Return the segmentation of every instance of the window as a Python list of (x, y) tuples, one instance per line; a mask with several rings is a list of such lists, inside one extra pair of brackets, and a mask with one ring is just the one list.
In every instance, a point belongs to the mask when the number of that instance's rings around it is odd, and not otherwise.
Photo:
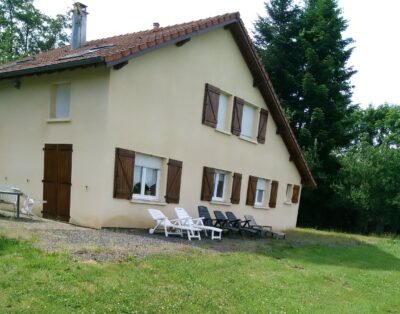
[(292, 203), (293, 188), (293, 184), (287, 184), (286, 195), (286, 199), (285, 203)]
[(270, 180), (266, 180), (264, 179), (258, 178), (257, 182), (256, 191), (256, 199), (254, 205), (259, 206), (265, 206), (267, 201), (269, 201), (269, 199), (271, 188), (271, 184)]
[(222, 93), (221, 92), (219, 99), (218, 111), (217, 124), (217, 129), (224, 130), (228, 129), (227, 128), (227, 124), (226, 126), (228, 120), (227, 117), (227, 112), (229, 101), (229, 95)]
[(224, 202), (225, 200), (225, 192), (227, 177), (227, 173), (222, 171), (216, 170), (214, 174), (214, 189), (213, 193), (212, 200), (217, 201)]
[(65, 83), (63, 84), (58, 84), (55, 86), (53, 99), (51, 109), (51, 115), (50, 113), (51, 118), (58, 119), (66, 119), (70, 117), (70, 85), (69, 83)]
[(256, 108), (250, 105), (246, 104), (243, 107), (242, 123), (241, 128), (241, 134), (239, 134), (246, 137), (253, 138), (254, 137), (256, 114)]
[(134, 179), (133, 196), (135, 198), (154, 200), (158, 200), (159, 198), (160, 173), (162, 162), (161, 158), (156, 157), (137, 153), (135, 157)]
[(266, 202), (269, 201), (271, 187), (270, 186), (270, 180), (266, 180), (264, 179), (258, 178), (256, 187), (255, 206), (266, 206)]

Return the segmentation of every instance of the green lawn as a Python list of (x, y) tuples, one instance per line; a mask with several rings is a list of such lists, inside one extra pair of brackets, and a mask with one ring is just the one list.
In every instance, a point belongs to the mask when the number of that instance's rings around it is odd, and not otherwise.
[(169, 255), (150, 256), (140, 260), (130, 260), (123, 263), (108, 263), (90, 264), (73, 260), (72, 256), (45, 253), (26, 242), (0, 237), (0, 313), (75, 313), (79, 312), (166, 313), (205, 313), (209, 312), (240, 313), (400, 313), (400, 239), (365, 237), (300, 229), (291, 233), (287, 241), (272, 241), (272, 250), (261, 249), (255, 253), (240, 252), (219, 254), (192, 252)]

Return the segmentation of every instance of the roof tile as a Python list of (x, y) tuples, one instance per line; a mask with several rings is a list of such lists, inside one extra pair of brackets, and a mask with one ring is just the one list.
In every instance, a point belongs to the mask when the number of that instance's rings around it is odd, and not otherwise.
[[(18, 75), (17, 71), (28, 69), (37, 69), (52, 65), (58, 65), (67, 64), (73, 61), (83, 60), (95, 57), (100, 57), (106, 62), (116, 61), (121, 57), (127, 57), (128, 55), (136, 53), (141, 50), (146, 49), (194, 32), (204, 28), (219, 24), (223, 21), (235, 20), (238, 14), (227, 14), (191, 22), (133, 33), (104, 38), (86, 42), (83, 46), (72, 51), (69, 46), (59, 48), (46, 52), (35, 55), (33, 59), (25, 60), (27, 62), (11, 62), (0, 66), (0, 79), (3, 74), (12, 72)], [(104, 46), (92, 52), (88, 51), (93, 48), (98, 48), (98, 46)]]

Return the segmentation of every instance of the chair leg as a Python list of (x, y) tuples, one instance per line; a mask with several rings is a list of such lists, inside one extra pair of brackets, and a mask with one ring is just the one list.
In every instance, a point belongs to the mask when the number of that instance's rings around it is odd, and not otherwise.
[(154, 234), (155, 230), (159, 227), (160, 223), (159, 221), (154, 228), (150, 228), (149, 231), (150, 234)]

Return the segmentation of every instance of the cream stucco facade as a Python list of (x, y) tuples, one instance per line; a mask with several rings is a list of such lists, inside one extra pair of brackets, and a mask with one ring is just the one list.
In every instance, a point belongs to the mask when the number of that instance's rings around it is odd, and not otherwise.
[[(174, 206), (185, 207), (196, 218), (198, 205), (205, 205), (210, 209), (232, 210), (239, 218), (248, 213), (254, 215), (258, 223), (270, 225), (277, 229), (290, 229), (297, 225), (298, 204), (286, 204), (286, 184), (301, 184), (301, 177), (294, 163), (289, 161), (290, 155), (280, 135), (276, 134), (277, 127), (270, 114), (268, 119), (265, 145), (245, 140), (226, 132), (222, 132), (201, 123), (205, 83), (209, 83), (234, 96), (238, 96), (256, 107), (269, 109), (257, 87), (253, 87), (253, 78), (230, 32), (220, 28), (195, 37), (181, 47), (169, 45), (130, 60), (128, 64), (119, 70), (103, 67), (94, 67), (21, 78), (21, 89), (13, 88), (10, 80), (0, 80), (0, 184), (14, 184), (36, 198), (42, 199), (43, 189), (42, 184), (44, 163), (42, 149), (45, 143), (73, 144), (70, 223), (97, 228), (106, 227), (129, 227), (146, 228), (153, 224), (147, 212), (148, 207), (161, 209), (167, 216), (174, 217)], [(131, 201), (113, 198), (115, 147), (127, 149), (164, 158), (160, 181), (160, 202)], [(240, 205), (218, 204), (200, 201), (203, 166), (242, 174)], [(249, 175), (280, 181), (276, 208), (257, 208), (245, 205)], [(70, 121), (49, 121), (51, 85), (59, 82), (71, 82)], [(183, 162), (179, 204), (164, 204), (166, 182), (166, 163), (169, 157)], [(226, 195), (230, 195), (231, 184), (227, 183)], [(232, 113), (232, 101), (227, 112)]]

